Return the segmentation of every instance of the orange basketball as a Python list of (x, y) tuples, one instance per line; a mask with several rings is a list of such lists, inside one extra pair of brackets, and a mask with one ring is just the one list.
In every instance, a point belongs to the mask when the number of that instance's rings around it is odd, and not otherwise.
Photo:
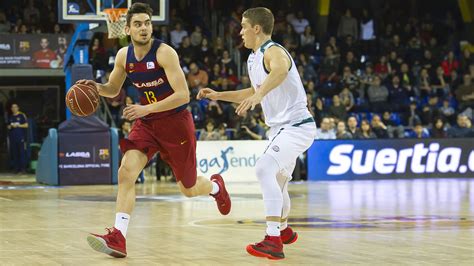
[(92, 114), (96, 111), (99, 104), (99, 96), (97, 88), (95, 86), (87, 84), (74, 84), (69, 90), (66, 95), (65, 99), (66, 105), (71, 112), (75, 115), (83, 117), (88, 116)]

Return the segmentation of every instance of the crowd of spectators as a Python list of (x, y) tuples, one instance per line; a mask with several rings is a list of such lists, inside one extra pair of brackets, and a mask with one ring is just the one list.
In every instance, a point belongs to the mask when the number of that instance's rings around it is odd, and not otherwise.
[[(460, 24), (449, 10), (442, 16), (433, 17), (428, 13), (413, 18), (403, 10), (397, 10), (399, 17), (388, 16), (382, 20), (374, 18), (370, 9), (352, 10), (342, 10), (336, 25), (328, 24), (328, 33), (319, 40), (308, 17), (316, 15), (302, 10), (273, 10), (275, 17), (273, 40), (284, 45), (295, 62), (307, 94), (308, 105), (317, 122), (319, 139), (343, 139), (455, 137), (470, 137), (474, 135), (472, 125), (474, 102), (474, 57), (469, 49), (461, 48), (455, 33), (459, 31)], [(200, 88), (209, 87), (219, 91), (242, 89), (250, 86), (245, 61), (250, 51), (244, 48), (239, 35), (241, 16), (245, 6), (238, 6), (231, 10), (223, 10), (221, 21), (224, 31), (217, 35), (212, 34), (207, 20), (180, 16), (185, 11), (175, 8), (170, 9), (170, 25), (154, 25), (154, 36), (172, 45), (178, 52), (191, 94), (189, 109), (193, 115), (199, 139), (206, 140), (239, 139), (261, 139), (266, 137), (267, 127), (264, 123), (263, 114), (259, 108), (244, 117), (237, 117), (234, 112), (237, 104), (194, 99)], [(28, 1), (27, 8), (20, 10), (14, 5), (5, 10), (0, 10), (0, 32), (36, 33), (41, 32), (61, 32), (69, 26), (58, 26), (54, 1)], [(97, 33), (90, 46), (90, 60), (100, 80), (105, 80), (113, 65), (113, 57), (119, 47), (103, 47), (103, 35)], [(120, 126), (124, 123), (120, 114), (126, 103), (138, 102), (138, 94), (131, 84), (126, 81), (120, 96), (107, 101), (115, 123)]]

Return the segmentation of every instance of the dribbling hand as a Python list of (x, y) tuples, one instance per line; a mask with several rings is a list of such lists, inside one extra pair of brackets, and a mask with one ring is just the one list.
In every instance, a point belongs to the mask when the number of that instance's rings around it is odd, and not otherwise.
[(91, 85), (97, 88), (97, 83), (95, 81), (91, 80), (81, 79), (82, 80), (78, 80), (77, 79), (76, 84), (82, 84)]
[(196, 97), (199, 100), (205, 98), (216, 101), (219, 97), (219, 93), (209, 88), (203, 88), (201, 89), (200, 89)]
[(97, 85), (99, 84), (92, 80), (80, 79), (82, 80), (77, 80), (75, 84), (83, 84), (90, 85), (97, 89), (97, 90), (99, 94), (100, 95), (101, 95), (100, 86)]

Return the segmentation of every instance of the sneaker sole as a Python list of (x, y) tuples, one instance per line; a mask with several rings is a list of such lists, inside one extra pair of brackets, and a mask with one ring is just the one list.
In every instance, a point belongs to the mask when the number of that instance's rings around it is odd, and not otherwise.
[(123, 253), (112, 249), (108, 247), (104, 239), (90, 235), (87, 237), (87, 241), (90, 247), (99, 252), (118, 258), (123, 258), (127, 255)]
[(285, 245), (291, 244), (297, 241), (298, 237), (298, 235), (295, 231), (294, 233), (290, 239), (289, 239), (285, 242), (282, 243), (285, 244), (287, 244)]
[(259, 251), (253, 248), (253, 245), (248, 245), (246, 248), (246, 250), (249, 254), (254, 256), (257, 257), (262, 257), (267, 258), (273, 260), (280, 260), (285, 258), (283, 253), (279, 254), (278, 255), (280, 256), (275, 256), (271, 254)]

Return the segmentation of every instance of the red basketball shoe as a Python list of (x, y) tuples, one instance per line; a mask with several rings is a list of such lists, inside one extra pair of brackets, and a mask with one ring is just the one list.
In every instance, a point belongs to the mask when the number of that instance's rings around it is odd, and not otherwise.
[(115, 228), (109, 229), (111, 228), (106, 228), (108, 232), (106, 235), (90, 234), (87, 238), (88, 244), (95, 250), (109, 255), (118, 258), (123, 258), (127, 256), (126, 247), (126, 240), (122, 234), (120, 230)]
[(266, 235), (263, 241), (259, 242), (260, 243), (251, 244), (246, 247), (247, 252), (252, 255), (258, 257), (264, 257), (275, 260), (283, 259), (285, 257), (283, 251), (283, 244), (281, 240), (280, 236), (270, 236)]
[(281, 231), (280, 232), (281, 239), (283, 244), (291, 244), (295, 242), (298, 238), (298, 234), (295, 232), (288, 226), (288, 227)]
[(231, 200), (229, 195), (225, 187), (225, 184), (223, 179), (222, 176), (218, 174), (214, 174), (210, 178), (212, 182), (216, 182), (218, 184), (219, 188), (219, 192), (215, 195), (209, 194), (215, 198), (219, 210), (222, 215), (226, 215), (230, 212), (231, 208)]

